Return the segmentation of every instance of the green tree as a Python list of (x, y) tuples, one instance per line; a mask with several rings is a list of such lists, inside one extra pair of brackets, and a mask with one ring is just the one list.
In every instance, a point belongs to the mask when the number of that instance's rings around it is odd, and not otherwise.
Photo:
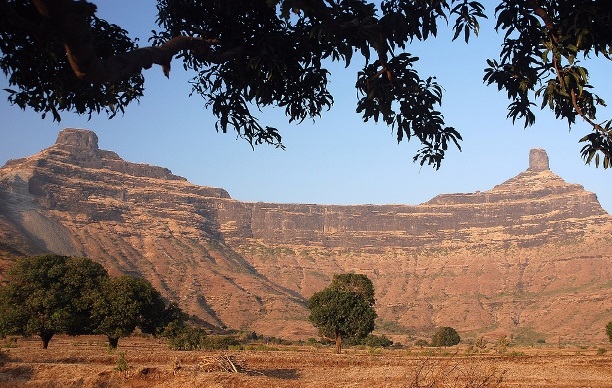
[(444, 346), (444, 347), (456, 345), (460, 343), (461, 339), (459, 335), (455, 329), (451, 327), (438, 327), (435, 331), (432, 337), (432, 346), (438, 346), (436, 347)]
[(356, 294), (363, 298), (369, 305), (373, 306), (375, 303), (375, 296), (373, 283), (365, 274), (345, 273), (347, 274), (337, 274), (333, 276), (332, 281), (329, 287), (331, 289)]
[(134, 278), (128, 275), (108, 278), (102, 285), (99, 292), (93, 297), (93, 304), (92, 317), (96, 324), (95, 332), (106, 335), (109, 341), (110, 348), (117, 348), (119, 338), (129, 336), (138, 326), (143, 333), (160, 334), (166, 324), (165, 319), (168, 311), (160, 294), (149, 282), (142, 278)]
[(340, 353), (342, 348), (342, 338), (348, 338), (359, 340), (363, 339), (374, 330), (374, 321), (377, 315), (374, 309), (374, 289), (370, 280), (365, 275), (343, 274), (334, 276), (331, 284), (325, 289), (316, 293), (309, 299), (308, 306), (310, 313), (309, 319), (319, 330), (320, 335), (333, 339), (335, 343), (336, 353)]
[(4, 334), (10, 333), (40, 336), (43, 348), (47, 349), (50, 339), (57, 333), (64, 333), (74, 335), (90, 333), (94, 325), (90, 318), (92, 295), (107, 276), (106, 270), (100, 265), (88, 259), (53, 255), (19, 258), (10, 269), (7, 275), (8, 282), (0, 291), (0, 331)]
[(609, 59), (612, 40), (612, 9), (609, 0), (503, 0), (493, 9), (486, 10), (480, 2), (465, 0), (346, 0), (342, 1), (320, 0), (158, 0), (157, 31), (153, 31), (152, 47), (138, 47), (125, 30), (96, 17), (96, 6), (88, 1), (64, 0), (0, 0), (0, 67), (9, 78), (9, 102), (22, 108), (28, 107), (59, 120), (62, 110), (92, 115), (104, 110), (112, 117), (142, 96), (144, 91), (142, 69), (157, 63), (168, 77), (172, 58), (179, 57), (184, 68), (193, 74), (193, 94), (201, 95), (217, 120), (216, 131), (232, 129), (252, 144), (268, 143), (283, 147), (277, 128), (261, 125), (252, 112), (268, 106), (283, 107), (290, 123), (319, 116), (334, 103), (328, 88), (328, 64), (334, 60), (348, 66), (357, 56), (361, 61), (356, 84), (358, 95), (356, 110), (365, 120), (381, 121), (394, 129), (398, 141), (416, 139), (422, 145), (413, 160), (438, 168), (450, 144), (460, 147), (461, 135), (452, 127), (446, 125), (440, 109), (443, 89), (432, 76), (423, 80), (415, 68), (418, 57), (408, 52), (411, 41), (436, 38), (440, 22), (453, 24), (454, 40), (461, 36), (467, 42), (481, 32), (479, 22), (488, 13), (497, 19), (496, 30), (505, 34), (498, 60), (489, 60), (483, 81), (507, 92), (510, 101), (508, 117), (532, 125), (535, 121), (534, 106), (547, 107), (571, 126), (579, 116), (593, 129), (579, 141), (586, 143), (581, 151), (585, 161), (610, 166), (612, 151), (612, 121), (597, 122), (596, 106), (605, 102), (592, 91), (585, 62), (600, 54)]
[(606, 326), (606, 333), (609, 339), (609, 343), (610, 341), (612, 344), (612, 321), (610, 321)]

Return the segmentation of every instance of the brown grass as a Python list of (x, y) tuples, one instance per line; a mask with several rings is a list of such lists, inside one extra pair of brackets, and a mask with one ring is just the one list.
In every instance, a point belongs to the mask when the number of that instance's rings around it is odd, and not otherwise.
[[(466, 355), (466, 348), (458, 347), (452, 348), (452, 352), (427, 349), (405, 349), (383, 350), (349, 349), (343, 354), (336, 356), (331, 348), (306, 346), (276, 347), (271, 350), (201, 351), (171, 351), (162, 340), (142, 338), (120, 339), (118, 351), (109, 351), (104, 338), (95, 336), (73, 337), (60, 336), (52, 340), (47, 350), (43, 350), (36, 339), (18, 339), (11, 348), (3, 349), (5, 363), (0, 366), (0, 387), (23, 387), (284, 387), (448, 387), (612, 387), (612, 351), (602, 354), (595, 349), (523, 348), (501, 356), (494, 353)], [(118, 370), (118, 362), (122, 356), (128, 367), (123, 371)]]

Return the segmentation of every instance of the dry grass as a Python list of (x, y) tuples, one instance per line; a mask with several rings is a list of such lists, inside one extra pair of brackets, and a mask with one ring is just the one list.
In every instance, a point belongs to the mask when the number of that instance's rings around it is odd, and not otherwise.
[[(314, 386), (337, 387), (523, 387), (612, 387), (612, 352), (598, 354), (597, 349), (540, 349), (526, 348), (513, 355), (481, 354), (466, 355), (462, 347), (452, 354), (436, 353), (429, 350), (379, 350), (375, 351), (348, 349), (344, 354), (334, 355), (331, 348), (303, 347), (281, 347), (271, 351), (171, 351), (162, 340), (139, 338), (122, 339), (116, 352), (109, 351), (104, 338), (95, 336), (75, 337), (61, 337), (52, 339), (48, 350), (43, 350), (36, 339), (19, 339), (14, 346), (2, 352), (8, 354), (0, 368), (0, 386), (21, 387), (182, 387), (192, 386), (213, 387), (309, 387)], [(128, 368), (117, 368), (121, 356), (125, 361)]]

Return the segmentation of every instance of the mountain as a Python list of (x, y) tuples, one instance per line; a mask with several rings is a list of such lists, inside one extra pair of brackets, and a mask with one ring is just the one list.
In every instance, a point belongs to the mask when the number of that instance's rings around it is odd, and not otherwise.
[(326, 286), (335, 273), (352, 272), (365, 273), (374, 281), (379, 318), (376, 329), (403, 342), (415, 335), (429, 336), (435, 326), (454, 326), (464, 337), (513, 335), (517, 340), (604, 341), (604, 326), (612, 318), (612, 217), (603, 210), (595, 195), (576, 184), (569, 184), (549, 170), (547, 154), (542, 150), (531, 150), (528, 170), (485, 192), (440, 195), (421, 205), (369, 205), (347, 206), (300, 204), (245, 203), (232, 199), (224, 189), (197, 186), (163, 168), (126, 162), (113, 152), (99, 149), (96, 134), (88, 130), (64, 129), (54, 145), (33, 156), (8, 162), (0, 170), (0, 267), (5, 269), (16, 255), (49, 252), (89, 257), (103, 264), (112, 274), (125, 273), (143, 276), (186, 311), (211, 324), (289, 338), (305, 338), (317, 335), (307, 319), (306, 298)]

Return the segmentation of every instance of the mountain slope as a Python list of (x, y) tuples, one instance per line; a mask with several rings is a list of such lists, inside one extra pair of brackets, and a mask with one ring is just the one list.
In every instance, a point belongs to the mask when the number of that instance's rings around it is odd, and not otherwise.
[(428, 335), (435, 326), (453, 326), (465, 335), (514, 335), (582, 341), (603, 341), (603, 328), (612, 315), (612, 219), (600, 206), (594, 193), (586, 192), (580, 185), (569, 184), (550, 171), (544, 150), (531, 150), (529, 169), (486, 192), (440, 195), (419, 206), (380, 205), (344, 206), (236, 202), (222, 189), (197, 186), (163, 168), (126, 162), (113, 152), (98, 149), (96, 135), (91, 131), (68, 129), (61, 132), (55, 145), (33, 156), (8, 162), (0, 171), (0, 257), (47, 252), (87, 256), (101, 263), (111, 271), (143, 275), (169, 298), (178, 301), (181, 307), (211, 324), (294, 338), (314, 337), (315, 331), (307, 321), (306, 298), (327, 285), (334, 273), (355, 271), (367, 274), (375, 283), (379, 330), (398, 336), (403, 343), (407, 334)]

